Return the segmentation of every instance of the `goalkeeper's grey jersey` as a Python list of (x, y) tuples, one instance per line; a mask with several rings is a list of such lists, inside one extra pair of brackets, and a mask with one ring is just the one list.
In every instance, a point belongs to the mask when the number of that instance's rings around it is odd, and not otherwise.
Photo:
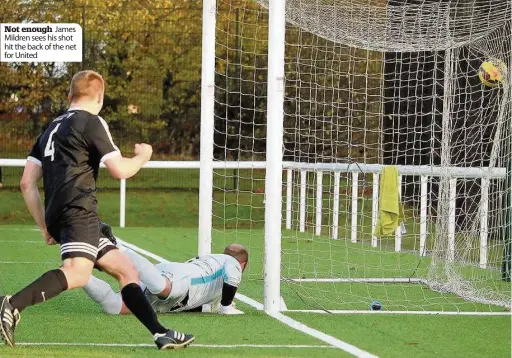
[[(225, 282), (233, 286), (238, 287), (240, 283), (242, 275), (242, 269), (239, 262), (233, 257), (225, 254), (215, 254), (211, 255), (207, 255), (192, 259), (184, 263), (160, 263), (155, 266), (171, 281), (172, 287), (170, 295), (166, 300), (162, 300), (154, 295), (148, 294), (148, 298), (155, 310), (160, 313), (170, 312), (171, 311), (176, 312), (189, 310), (221, 299), (223, 284)], [(180, 304), (188, 294), (188, 300), (185, 306), (181, 306)]]

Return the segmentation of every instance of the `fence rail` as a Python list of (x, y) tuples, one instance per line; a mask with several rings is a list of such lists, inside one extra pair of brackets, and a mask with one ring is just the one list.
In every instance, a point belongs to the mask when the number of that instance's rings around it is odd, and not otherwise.
[[(328, 173), (334, 173), (331, 238), (337, 241), (339, 230), (338, 219), (339, 215), (340, 173), (351, 173), (351, 211), (350, 240), (354, 243), (358, 241), (358, 202), (360, 174), (372, 174), (373, 179), (372, 210), (372, 234), (375, 229), (378, 216), (379, 180), (383, 165), (350, 163), (342, 164), (321, 163), (315, 164), (291, 162), (283, 162), (283, 168), (286, 172), (286, 179), (283, 184), (286, 188), (286, 212), (285, 225), (286, 229), (292, 229), (293, 199), (293, 179), (294, 173), (299, 174), (299, 232), (305, 232), (306, 222), (306, 194), (308, 173), (316, 173), (315, 228), (315, 235), (320, 236), (322, 232), (323, 194), (323, 174)], [(448, 178), (449, 188), (448, 251), (448, 258), (453, 261), (455, 257), (455, 207), (457, 179), (481, 179), (481, 197), (479, 205), (480, 235), (480, 267), (486, 268), (488, 263), (488, 233), (489, 193), (490, 179), (506, 179), (506, 168), (481, 168), (410, 166), (397, 166), (399, 173), (399, 195), (401, 195), (401, 183), (403, 176), (420, 176), (420, 245), (419, 252), (422, 256), (426, 255), (428, 179), (433, 177)], [(200, 161), (150, 161), (142, 168), (165, 169), (200, 169)], [(213, 169), (265, 169), (266, 165), (265, 161), (240, 161), (213, 161)], [(126, 180), (120, 180), (120, 227), (126, 227)], [(23, 159), (0, 159), (0, 167), (23, 167), (27, 161)], [(395, 233), (395, 251), (400, 252), (402, 248), (402, 234), (400, 226)], [(377, 247), (379, 238), (372, 236), (371, 245)], [(105, 167), (102, 162), (101, 167)]]

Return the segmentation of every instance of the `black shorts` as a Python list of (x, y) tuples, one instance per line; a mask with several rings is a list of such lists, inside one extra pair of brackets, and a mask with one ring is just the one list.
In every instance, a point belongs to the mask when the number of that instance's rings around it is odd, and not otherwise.
[(97, 214), (80, 208), (70, 208), (64, 212), (61, 217), (48, 227), (48, 231), (52, 237), (61, 245), (61, 256), (62, 260), (78, 257), (83, 257), (95, 262), (112, 249), (118, 248), (107, 238), (102, 238), (100, 234), (100, 220)]

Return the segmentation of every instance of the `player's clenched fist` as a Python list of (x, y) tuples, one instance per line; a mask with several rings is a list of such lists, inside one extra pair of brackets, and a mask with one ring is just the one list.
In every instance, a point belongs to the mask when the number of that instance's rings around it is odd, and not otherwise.
[(42, 231), (43, 238), (46, 244), (49, 245), (56, 245), (57, 243), (53, 238), (48, 232), (46, 229)]
[(138, 156), (142, 157), (146, 162), (150, 160), (153, 151), (151, 145), (144, 143), (140, 143), (142, 144), (135, 144), (135, 154)]

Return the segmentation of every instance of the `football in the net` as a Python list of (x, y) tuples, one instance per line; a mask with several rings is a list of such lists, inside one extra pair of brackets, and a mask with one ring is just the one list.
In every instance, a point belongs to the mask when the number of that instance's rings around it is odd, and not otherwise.
[(498, 59), (490, 59), (485, 61), (480, 65), (478, 73), (480, 80), (485, 86), (490, 87), (497, 87), (503, 82), (506, 75), (507, 68), (504, 62)]
[(373, 311), (378, 311), (382, 310), (382, 304), (378, 301), (376, 300), (375, 302), (374, 300), (370, 306), (370, 309)]

